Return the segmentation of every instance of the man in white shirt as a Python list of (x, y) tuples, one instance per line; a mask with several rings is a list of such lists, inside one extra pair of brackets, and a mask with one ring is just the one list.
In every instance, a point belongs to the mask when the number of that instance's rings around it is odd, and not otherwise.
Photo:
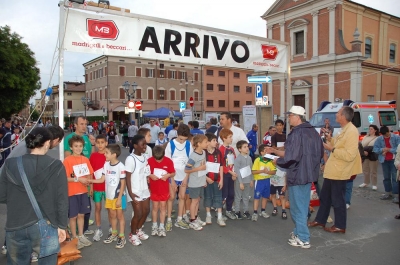
[(147, 144), (152, 148), (155, 146), (155, 143), (158, 138), (158, 134), (160, 131), (160, 127), (158, 127), (155, 123), (155, 119), (150, 119), (150, 125), (149, 130), (150, 128), (151, 139), (150, 143)]
[(247, 142), (249, 142), (246, 135), (242, 129), (233, 125), (232, 122), (232, 117), (230, 112), (222, 112), (220, 115), (220, 123), (221, 127), (215, 132), (215, 135), (217, 135), (219, 144), (223, 143), (221, 139), (219, 137), (219, 133), (222, 128), (228, 129), (232, 131), (233, 133), (233, 140), (231, 145), (234, 149), (237, 157), (238, 153), (239, 155), (239, 152), (236, 147), (236, 143), (241, 140), (243, 140)]

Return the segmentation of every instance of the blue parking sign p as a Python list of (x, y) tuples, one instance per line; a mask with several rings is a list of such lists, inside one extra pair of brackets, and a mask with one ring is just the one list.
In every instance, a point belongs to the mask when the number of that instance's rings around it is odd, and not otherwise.
[(186, 109), (186, 102), (179, 102), (179, 108), (182, 109)]
[(256, 87), (256, 98), (262, 98), (263, 94), (262, 88), (262, 84), (257, 84)]

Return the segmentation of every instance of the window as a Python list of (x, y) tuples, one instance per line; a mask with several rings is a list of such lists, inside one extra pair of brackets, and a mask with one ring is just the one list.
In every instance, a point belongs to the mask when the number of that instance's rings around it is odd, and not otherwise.
[(141, 99), (142, 97), (142, 89), (137, 89), (135, 93), (136, 100), (137, 99)]
[(97, 70), (93, 72), (93, 78), (94, 80), (97, 79)]
[(104, 90), (104, 98), (107, 99), (108, 99), (108, 90), (106, 87)]
[(225, 107), (225, 100), (219, 100), (218, 103), (219, 107)]
[(172, 79), (176, 79), (176, 71), (172, 70), (170, 71), (169, 72), (169, 78)]
[(72, 96), (72, 93), (67, 93), (67, 96)]
[(213, 70), (207, 70), (206, 73), (206, 75), (211, 76), (213, 76)]
[(375, 100), (374, 97), (374, 95), (368, 95), (367, 98), (367, 102), (370, 102)]
[(106, 77), (108, 74), (108, 72), (107, 67), (104, 67), (104, 72)]
[(379, 111), (379, 117), (380, 125), (383, 126), (395, 126), (396, 124), (396, 116), (394, 111)]
[(389, 58), (389, 62), (394, 63), (395, 63), (396, 47), (396, 45), (394, 44), (390, 44)]
[(218, 85), (218, 90), (221, 91), (225, 91), (225, 85), (221, 84)]
[(252, 87), (250, 86), (246, 86), (246, 93), (252, 93)]
[(370, 58), (372, 57), (372, 39), (370, 38), (366, 38), (365, 41), (365, 57)]
[(72, 100), (68, 100), (67, 103), (67, 107), (68, 109), (72, 109)]
[(148, 89), (147, 93), (148, 91), (148, 98), (149, 100), (153, 100), (154, 98), (153, 93), (153, 89)]
[(198, 91), (194, 91), (194, 101), (197, 102), (199, 101), (199, 92)]
[(170, 100), (176, 100), (175, 95), (175, 90), (170, 90)]
[(252, 101), (246, 101), (246, 105), (252, 105)]
[(95, 91), (94, 94), (94, 100), (97, 100), (97, 91)]
[(213, 107), (213, 100), (208, 100), (206, 101), (207, 107)]
[(141, 77), (142, 75), (142, 68), (137, 68), (135, 69), (136, 73), (136, 77)]
[(88, 74), (85, 74), (85, 82), (88, 82)]
[(240, 73), (236, 72), (234, 72), (233, 75), (234, 78), (240, 78)]
[(233, 92), (238, 93), (240, 92), (240, 87), (238, 86), (234, 86), (233, 88)]
[(159, 70), (159, 76), (157, 77), (161, 78), (164, 78), (165, 74), (165, 70)]
[(124, 100), (125, 98), (125, 92), (123, 88), (120, 88), (119, 93), (120, 91), (119, 96), (119, 98)]
[(179, 71), (178, 74), (178, 79), (182, 80), (183, 79), (182, 76), (183, 78), (182, 72)]
[(180, 99), (182, 100), (186, 100), (186, 92), (182, 90), (180, 92)]
[(240, 107), (240, 101), (234, 101), (234, 107), (236, 108)]
[(151, 78), (155, 77), (154, 76), (154, 69), (146, 69), (146, 77)]
[(195, 72), (197, 73), (194, 73), (194, 80), (197, 81), (199, 80), (199, 73)]
[(213, 84), (207, 84), (207, 91), (213, 91)]
[(164, 69), (164, 64), (161, 64), (160, 62), (160, 69)]
[(102, 100), (103, 99), (102, 95), (102, 91), (100, 88), (99, 93), (99, 99)]
[(295, 42), (295, 54), (303, 54), (304, 52), (304, 31), (300, 31), (295, 33), (294, 32)]
[(119, 76), (125, 76), (125, 67), (123, 66), (119, 66)]
[(167, 100), (165, 90), (158, 90), (158, 99), (161, 100)]
[(90, 95), (90, 100), (94, 99), (93, 98), (93, 92), (91, 90)]
[(179, 79), (186, 80), (186, 72), (182, 71), (181, 74), (181, 78)]
[(92, 72), (90, 72), (90, 82), (92, 79)]
[(225, 76), (225, 71), (219, 71), (218, 74), (218, 76), (223, 77)]
[(98, 72), (99, 70), (99, 78), (102, 78), (103, 76), (103, 69), (99, 69)]

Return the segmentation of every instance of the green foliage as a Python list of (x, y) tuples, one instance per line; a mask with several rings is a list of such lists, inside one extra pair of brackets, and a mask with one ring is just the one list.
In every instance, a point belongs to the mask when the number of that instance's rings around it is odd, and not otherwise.
[(40, 114), (36, 109), (34, 110), (33, 111), (31, 116), (31, 120), (36, 121), (37, 121), (40, 115)]
[(28, 101), (41, 86), (40, 81), (39, 68), (35, 67), (37, 63), (33, 53), (26, 44), (21, 41), (22, 38), (16, 33), (12, 33), (9, 26), (0, 27), (0, 90), (1, 100), (0, 117), (4, 117), (7, 118), (23, 109)]

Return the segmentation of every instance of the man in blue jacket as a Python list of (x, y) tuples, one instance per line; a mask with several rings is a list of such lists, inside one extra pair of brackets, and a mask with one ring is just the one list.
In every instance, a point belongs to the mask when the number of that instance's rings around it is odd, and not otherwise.
[(392, 134), (387, 126), (382, 126), (380, 129), (381, 136), (378, 137), (374, 144), (373, 151), (374, 153), (378, 154), (378, 161), (381, 163), (383, 171), (383, 182), (385, 193), (379, 198), (382, 200), (390, 200), (393, 196), (393, 203), (399, 203), (398, 184), (396, 180), (397, 170), (394, 164), (395, 157), (397, 152), (397, 148), (400, 143), (400, 138), (398, 135)]
[(257, 124), (253, 124), (252, 126), (252, 130), (250, 130), (247, 134), (247, 138), (249, 142), (250, 158), (251, 156), (253, 163), (255, 159), (255, 153), (257, 149), (257, 136), (258, 126)]
[(310, 248), (310, 233), (307, 224), (307, 217), (310, 198), (311, 183), (317, 181), (319, 176), (321, 158), (323, 157), (324, 150), (321, 138), (312, 125), (305, 120), (305, 109), (300, 106), (294, 106), (284, 114), (288, 114), (288, 118), (290, 125), (294, 127), (289, 134), (285, 143), (284, 150), (280, 150), (270, 147), (266, 148), (268, 153), (274, 153), (280, 157), (273, 159), (277, 166), (286, 169), (287, 174), (286, 177), (290, 200), (290, 211), (295, 227), (288, 242), (292, 246), (300, 247), (305, 249)]

